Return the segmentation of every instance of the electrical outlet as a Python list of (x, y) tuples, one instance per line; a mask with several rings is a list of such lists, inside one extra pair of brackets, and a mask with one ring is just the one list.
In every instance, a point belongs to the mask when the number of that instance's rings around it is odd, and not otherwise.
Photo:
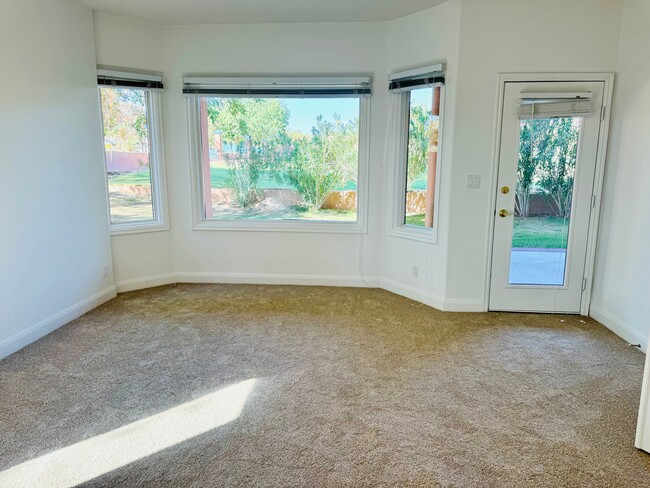
[(413, 267), (412, 265), (412, 276), (414, 277), (418, 277), (419, 275), (419, 267), (414, 265)]
[(105, 263), (102, 267), (103, 276), (104, 278), (108, 277), (108, 265), (106, 264)]

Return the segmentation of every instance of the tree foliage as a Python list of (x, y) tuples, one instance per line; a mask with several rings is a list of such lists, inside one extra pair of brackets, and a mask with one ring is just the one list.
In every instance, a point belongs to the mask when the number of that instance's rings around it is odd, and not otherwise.
[(149, 152), (149, 147), (146, 102), (146, 95), (145, 91), (117, 88), (101, 88), (101, 101), (105, 142), (110, 144), (112, 150), (130, 152)]
[(227, 184), (234, 191), (236, 203), (245, 208), (255, 204), (259, 198), (257, 187), (261, 174), (273, 168), (284, 150), (287, 140), (286, 130), (289, 115), (288, 111), (281, 101), (276, 99), (223, 99), (211, 98), (208, 105), (208, 116), (214, 129), (222, 133), (223, 140), (227, 141), (233, 150), (228, 152), (225, 157), (230, 169)]
[(554, 203), (556, 215), (566, 218), (570, 212), (573, 190), (579, 131), (579, 124), (576, 119), (569, 117), (522, 121), (520, 128), (520, 138), (518, 168), (517, 172), (516, 205), (517, 214), (525, 218), (529, 215), (530, 196), (535, 188), (549, 196)]
[(425, 107), (421, 105), (412, 105), (410, 111), (409, 123), (408, 146), (407, 185), (411, 185), (416, 180), (426, 173), (428, 166), (428, 150), (430, 142), (431, 118), (429, 110)]
[(577, 153), (579, 126), (573, 123), (573, 118), (550, 119), (548, 142), (539, 169), (539, 184), (543, 191), (552, 198), (556, 206), (557, 215), (561, 217), (568, 217), (571, 209)]
[(260, 199), (258, 185), (261, 174), (268, 173), (278, 181), (290, 183), (300, 195), (305, 206), (312, 210), (319, 209), (331, 191), (357, 179), (358, 145), (358, 121), (343, 122), (336, 114), (330, 122), (319, 115), (310, 135), (288, 131), (289, 113), (283, 102), (277, 99), (214, 99), (209, 99), (208, 110), (211, 132), (220, 131), (224, 145), (224, 158), (229, 167), (228, 186), (233, 190), (236, 203), (245, 209), (253, 205)]
[(342, 187), (348, 182), (357, 180), (358, 145), (358, 124), (356, 120), (345, 124), (339, 116), (335, 114), (333, 122), (326, 121), (322, 116), (318, 117), (310, 138), (299, 138), (293, 141), (293, 151), (287, 163), (282, 166), (281, 177), (295, 187), (307, 207), (312, 210), (316, 210), (320, 208), (332, 190)]

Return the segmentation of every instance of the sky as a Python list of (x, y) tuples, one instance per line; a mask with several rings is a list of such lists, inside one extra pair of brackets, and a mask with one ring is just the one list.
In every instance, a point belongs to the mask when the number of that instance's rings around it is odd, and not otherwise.
[(341, 116), (342, 121), (347, 122), (359, 117), (359, 98), (285, 98), (283, 101), (290, 113), (288, 128), (291, 131), (299, 131), (306, 134), (310, 134), (312, 128), (315, 124), (318, 115), (322, 114), (326, 120), (332, 120), (335, 113)]

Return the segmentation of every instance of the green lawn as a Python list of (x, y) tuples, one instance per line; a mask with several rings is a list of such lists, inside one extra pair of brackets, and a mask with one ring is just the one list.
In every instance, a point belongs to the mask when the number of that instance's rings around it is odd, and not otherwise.
[[(109, 175), (109, 184), (113, 186), (141, 186), (150, 184), (150, 175), (148, 170), (144, 170), (114, 175)], [(227, 167), (219, 166), (211, 166), (211, 188), (228, 188), (226, 183), (229, 171)], [(294, 189), (294, 187), (284, 182), (280, 183), (271, 175), (265, 173), (261, 175), (258, 186), (259, 189)], [(348, 182), (344, 187), (338, 190), (356, 190), (356, 183), (352, 182)]]
[(514, 217), (514, 232), (512, 246), (514, 248), (566, 248), (567, 244), (569, 219), (563, 219), (558, 217), (551, 216), (547, 217), (530, 217), (526, 218)]
[(426, 214), (422, 213), (421, 214), (417, 214), (409, 215), (406, 216), (406, 224), (409, 225), (424, 227), (425, 219), (425, 215)]

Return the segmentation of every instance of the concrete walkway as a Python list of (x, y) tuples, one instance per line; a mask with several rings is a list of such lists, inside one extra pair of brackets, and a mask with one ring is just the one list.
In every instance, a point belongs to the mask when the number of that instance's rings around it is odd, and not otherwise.
[(511, 254), (509, 281), (511, 284), (550, 285), (560, 286), (564, 284), (564, 280), (566, 257), (566, 249), (516, 248), (511, 250)]

